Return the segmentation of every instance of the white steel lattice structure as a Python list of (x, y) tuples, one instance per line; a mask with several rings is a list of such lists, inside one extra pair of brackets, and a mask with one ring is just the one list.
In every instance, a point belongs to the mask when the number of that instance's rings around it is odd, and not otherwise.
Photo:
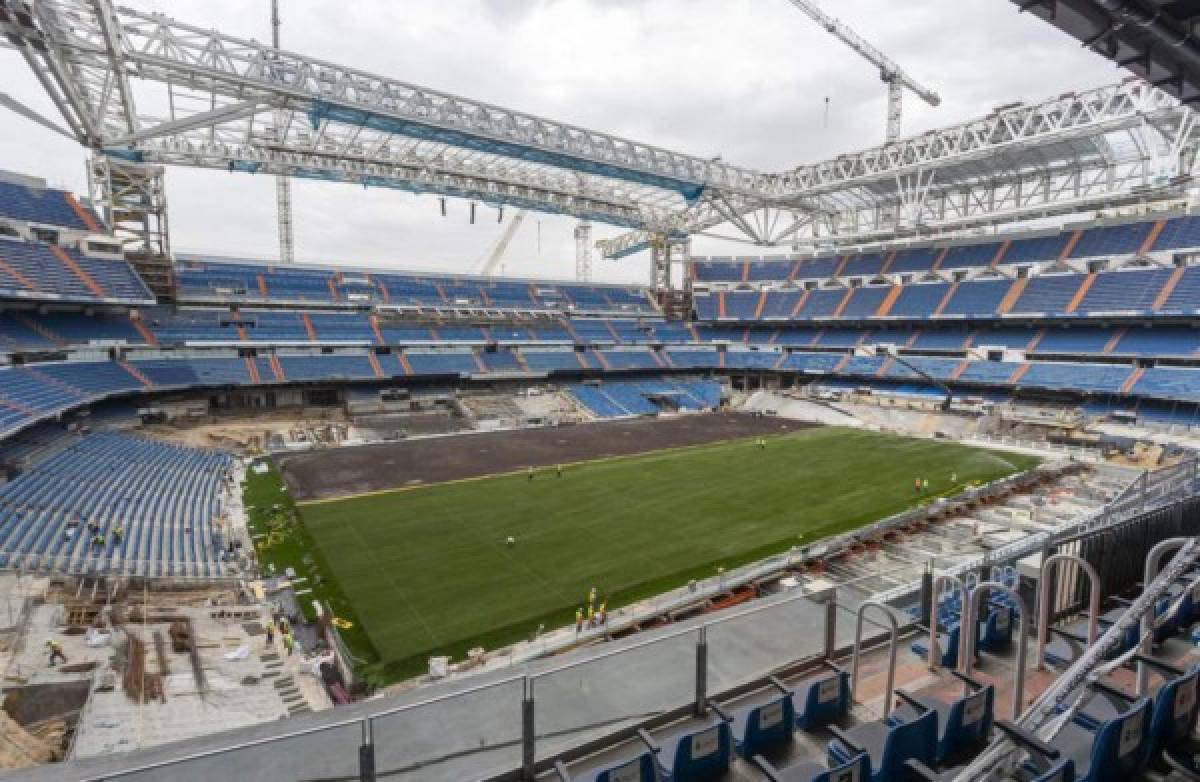
[(855, 244), (905, 233), (937, 234), (1010, 220), (1179, 197), (1185, 193), (1197, 149), (1193, 114), (1164, 91), (1133, 80), (1029, 105), (1011, 105), (982, 118), (781, 172), (766, 172), (697, 157), (422, 87), (99, 0), (0, 0), (0, 30), (24, 58), (58, 108), (71, 134), (93, 153), (144, 164), (176, 165), (334, 181), (457, 197), (627, 227), (631, 232), (599, 245), (613, 257), (692, 235), (717, 235), (763, 246)]

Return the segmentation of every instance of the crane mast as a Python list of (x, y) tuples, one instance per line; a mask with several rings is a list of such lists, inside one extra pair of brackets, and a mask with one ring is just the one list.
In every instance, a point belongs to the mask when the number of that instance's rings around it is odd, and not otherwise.
[[(276, 181), (278, 234), (280, 261), (284, 264), (294, 264), (294, 233), (292, 213), (291, 182), (286, 175), (278, 175)], [(272, 47), (277, 50), (280, 48), (280, 31), (279, 0), (271, 0)], [(282, 140), (286, 129), (282, 126), (287, 120), (287, 113), (277, 111), (274, 118), (276, 126), (275, 130), (278, 138)]]
[(510, 243), (525, 218), (526, 214), (525, 210), (520, 210), (513, 217), (501, 234), (487, 260), (482, 267), (481, 274), (486, 277), (493, 276), (499, 266)]
[(888, 86), (888, 107), (886, 133), (886, 140), (890, 142), (898, 139), (901, 133), (903, 91), (906, 89), (916, 94), (931, 106), (938, 106), (942, 100), (936, 92), (922, 85), (910, 76), (893, 61), (848, 26), (827, 14), (818, 6), (809, 0), (788, 0), (793, 5), (877, 68), (881, 79)]

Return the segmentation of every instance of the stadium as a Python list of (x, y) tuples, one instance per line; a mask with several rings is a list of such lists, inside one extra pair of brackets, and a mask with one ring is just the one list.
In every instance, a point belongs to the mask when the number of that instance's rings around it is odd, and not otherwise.
[[(696, 15), (788, 35), (791, 22), (847, 62), (834, 87), (880, 77), (883, 141), (853, 149), (863, 123), (820, 108), (836, 154), (804, 164), (763, 130), (752, 146), (775, 164), (753, 167), (499, 105), (496, 74), (457, 72), (471, 98), (401, 80), (410, 77), (280, 45), (290, 12), (311, 21), (305, 4), (261, 3), (263, 42), (245, 31), (243, 11), (214, 6), (220, 24), (97, 0), (0, 0), (0, 337), (0, 738), (0, 778), (18, 780), (591, 780), (595, 782), (1014, 780), (1200, 780), (1200, 125), (1200, 7), (1162, 0), (997, 0), (957, 11), (1030, 43), (1025, 58), (1061, 49), (1108, 82), (1016, 101), (999, 67), (980, 76), (990, 113), (945, 69), (946, 99), (855, 29), (869, 2), (846, 4), (747, 0), (746, 21), (696, 2)], [(417, 262), (422, 240), (392, 223), (394, 205), (448, 220), (458, 262)], [(597, 9), (598, 38), (629, 24), (664, 42), (660, 2)], [(558, 1), (478, 11), (517, 24), (597, 4)], [(85, 183), (59, 183), (61, 161), (36, 149), (61, 150), (85, 163)], [(649, 125), (703, 149), (705, 125)], [(350, 11), (300, 40), (333, 38), (362, 20)], [(936, 17), (891, 9), (889, 22), (932, 26)], [(897, 34), (886, 38), (910, 55), (944, 56)], [(464, 46), (476, 34), (448, 7)], [(265, 182), (271, 219), (256, 217)], [(245, 237), (269, 233), (269, 254)]]

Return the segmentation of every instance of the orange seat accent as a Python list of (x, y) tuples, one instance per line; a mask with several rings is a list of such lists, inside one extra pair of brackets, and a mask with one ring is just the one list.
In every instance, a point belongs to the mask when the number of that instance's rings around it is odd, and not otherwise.
[(1092, 272), (1087, 275), (1078, 289), (1072, 297), (1065, 309), (1065, 313), (1074, 313), (1092, 285), (1094, 284), (1096, 277), (1096, 273)]
[(91, 292), (99, 298), (107, 298), (108, 294), (83, 268), (60, 247), (56, 245), (50, 245), (51, 252), (74, 274), (78, 277)]

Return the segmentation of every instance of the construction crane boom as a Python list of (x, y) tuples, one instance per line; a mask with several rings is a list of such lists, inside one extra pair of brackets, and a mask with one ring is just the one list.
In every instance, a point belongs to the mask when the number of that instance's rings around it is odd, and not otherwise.
[(887, 140), (896, 140), (900, 134), (902, 91), (907, 88), (932, 106), (939, 106), (941, 99), (938, 93), (918, 83), (893, 61), (848, 26), (827, 14), (811, 0), (788, 0), (796, 7), (880, 70), (880, 79), (888, 86), (889, 94)]
[(505, 228), (495, 245), (489, 257), (482, 267), (481, 274), (487, 277), (493, 276), (503, 258), (509, 244), (525, 218), (526, 212), (522, 210), (516, 213)]

